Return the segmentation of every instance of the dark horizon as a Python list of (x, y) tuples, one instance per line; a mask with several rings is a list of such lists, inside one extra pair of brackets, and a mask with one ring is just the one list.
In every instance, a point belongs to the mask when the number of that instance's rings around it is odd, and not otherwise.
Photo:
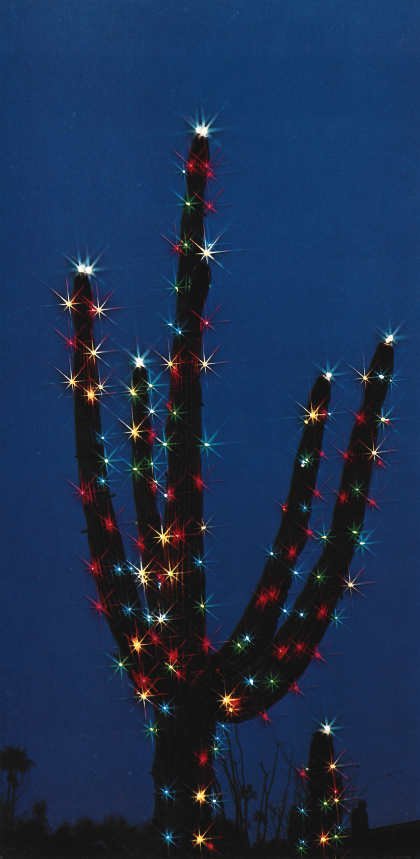
[[(189, 147), (186, 117), (217, 117), (211, 149), (222, 157), (213, 188), (218, 214), (209, 218), (210, 239), (220, 235), (222, 268), (214, 263), (208, 311), (217, 323), (205, 342), (205, 355), (214, 353), (216, 374), (204, 378), (204, 425), (220, 445), (209, 464), (206, 516), (217, 529), (209, 541), (207, 592), (212, 605), (209, 629), (217, 646), (228, 637), (255, 585), (276, 532), (298, 442), (301, 408), (320, 369), (334, 368), (332, 412), (323, 447), (327, 455), (317, 484), (323, 497), (310, 522), (316, 532), (328, 526), (341, 466), (340, 456), (359, 402), (360, 377), (382, 336), (395, 333), (395, 383), (389, 399), (390, 428), (371, 492), (376, 504), (364, 520), (369, 548), (356, 557), (350, 570), (365, 586), (339, 604), (341, 620), (328, 630), (320, 650), (325, 661), (311, 667), (296, 698), (291, 694), (268, 712), (273, 724), (256, 720), (241, 727), (248, 781), (260, 785), (259, 760), (270, 761), (272, 737), (283, 740), (299, 764), (306, 759), (312, 733), (325, 720), (337, 720), (336, 750), (358, 774), (359, 791), (376, 778), (365, 792), (371, 827), (419, 819), (418, 561), (415, 555), (420, 472), (418, 453), (418, 131), (420, 10), (367, 0), (357, 16), (347, 0), (292, 3), (215, 2), (207, 13), (189, 0), (176, 10), (169, 2), (102, 1), (28, 5), (17, 0), (7, 5), (2, 39), (3, 113), (7, 152), (4, 163), (3, 260), (4, 459), (3, 464), (4, 580), (2, 745), (20, 745), (36, 763), (23, 804), (45, 797), (52, 826), (86, 815), (97, 820), (112, 812), (138, 823), (152, 816), (151, 741), (144, 735), (144, 715), (114, 672), (112, 638), (91, 607), (96, 592), (84, 561), (89, 558), (81, 506), (77, 498), (72, 402), (60, 375), (68, 373), (65, 318), (54, 291), (63, 297), (75, 271), (70, 261), (100, 258), (97, 275), (99, 295), (111, 294), (114, 311), (97, 331), (98, 342), (107, 334), (105, 364), (115, 396), (105, 419), (117, 461), (115, 503), (129, 547), (133, 516), (123, 424), (129, 411), (120, 385), (128, 382), (130, 354), (148, 351), (156, 374), (167, 349), (166, 323), (175, 308), (167, 286), (175, 272), (169, 243), (184, 187), (177, 166)], [(302, 559), (307, 571), (320, 550), (314, 539)]]

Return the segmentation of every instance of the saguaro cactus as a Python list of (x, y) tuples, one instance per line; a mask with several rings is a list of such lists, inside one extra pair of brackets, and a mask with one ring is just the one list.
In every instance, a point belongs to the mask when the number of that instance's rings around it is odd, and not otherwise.
[(320, 856), (333, 856), (340, 847), (343, 841), (343, 833), (341, 827), (343, 812), (343, 782), (335, 756), (332, 736), (323, 730), (318, 730), (313, 735), (310, 747), (308, 765), (306, 773), (309, 799), (304, 819), (306, 826), (307, 838), (313, 853)]
[(341, 825), (343, 817), (344, 803), (344, 788), (338, 760), (335, 758), (333, 740), (328, 730), (324, 728), (315, 732), (312, 737), (307, 767), (298, 774), (304, 781), (303, 797), (299, 805), (291, 806), (289, 818), (289, 840), (294, 847), (297, 855), (311, 857), (334, 857), (343, 852), (344, 832)]
[[(246, 721), (262, 713), (287, 694), (317, 654), (317, 648), (334, 614), (354, 552), (361, 542), (365, 508), (377, 445), (381, 411), (392, 374), (393, 350), (389, 341), (379, 343), (364, 379), (364, 397), (351, 434), (331, 524), (320, 557), (281, 627), (277, 628), (292, 579), (293, 566), (306, 543), (330, 395), (330, 374), (317, 377), (303, 419), (303, 431), (294, 464), (290, 490), (274, 545), (248, 605), (229, 638), (218, 652), (212, 652), (206, 633), (203, 496), (200, 456), (211, 445), (202, 434), (200, 371), (206, 367), (202, 351), (203, 311), (209, 286), (212, 251), (204, 229), (206, 183), (212, 171), (206, 127), (198, 127), (185, 164), (186, 185), (179, 239), (175, 246), (179, 260), (176, 284), (177, 303), (172, 348), (167, 364), (171, 376), (165, 432), (156, 438), (149, 406), (150, 380), (142, 360), (137, 361), (132, 377), (131, 467), (141, 563), (137, 566), (127, 562), (108, 484), (107, 460), (101, 427), (100, 399), (104, 389), (99, 377), (93, 323), (101, 309), (94, 301), (88, 272), (78, 271), (69, 303), (74, 325), (74, 364), (70, 382), (74, 393), (76, 451), (93, 574), (98, 591), (97, 608), (104, 614), (118, 647), (120, 666), (127, 671), (137, 695), (154, 714), (147, 728), (155, 743), (153, 770), (156, 828), (163, 843), (189, 849), (212, 849), (212, 807), (218, 804), (213, 782), (213, 761), (218, 745), (217, 723)], [(161, 518), (157, 497), (160, 487), (155, 477), (153, 458), (155, 445), (163, 445), (167, 455), (166, 485), (162, 489), (165, 510)]]

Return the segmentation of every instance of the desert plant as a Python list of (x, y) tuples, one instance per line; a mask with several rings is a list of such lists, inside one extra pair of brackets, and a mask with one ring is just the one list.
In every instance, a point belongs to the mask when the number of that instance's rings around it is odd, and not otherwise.
[(36, 764), (28, 757), (27, 752), (19, 747), (9, 745), (0, 751), (0, 768), (6, 775), (6, 780), (7, 786), (4, 804), (5, 809), (4, 813), (5, 827), (6, 831), (12, 832), (14, 828), (15, 807), (18, 800), (28, 785), (30, 768)]
[[(137, 695), (152, 715), (145, 729), (156, 745), (152, 770), (155, 795), (154, 819), (159, 838), (166, 847), (212, 849), (212, 818), (214, 786), (213, 761), (218, 740), (217, 723), (239, 723), (262, 714), (291, 690), (318, 652), (318, 646), (330, 622), (337, 622), (336, 604), (348, 585), (349, 566), (355, 552), (364, 546), (363, 524), (373, 466), (377, 458), (382, 409), (392, 376), (393, 350), (390, 336), (378, 345), (367, 371), (363, 373), (364, 394), (350, 438), (329, 531), (322, 535), (322, 551), (291, 611), (284, 609), (296, 562), (306, 544), (331, 390), (331, 373), (318, 376), (302, 416), (302, 436), (295, 458), (289, 493), (275, 542), (248, 605), (229, 638), (217, 653), (212, 651), (206, 631), (207, 604), (205, 586), (202, 454), (212, 450), (212, 440), (202, 431), (200, 375), (207, 367), (201, 342), (206, 325), (204, 307), (210, 283), (210, 264), (216, 252), (203, 226), (211, 208), (206, 201), (206, 182), (213, 172), (207, 126), (197, 127), (183, 168), (186, 184), (179, 238), (172, 245), (178, 256), (178, 273), (174, 287), (176, 302), (172, 348), (166, 364), (170, 374), (167, 417), (164, 429), (155, 429), (149, 397), (154, 385), (142, 358), (136, 360), (129, 388), (132, 405), (131, 423), (127, 425), (132, 447), (131, 473), (141, 562), (128, 563), (112, 502), (107, 455), (101, 425), (100, 401), (107, 391), (99, 375), (93, 325), (104, 309), (93, 296), (91, 282), (95, 273), (81, 264), (75, 277), (72, 297), (65, 303), (73, 316), (73, 369), (68, 381), (73, 391), (80, 494), (86, 519), (92, 571), (98, 591), (97, 610), (106, 618), (119, 650), (118, 665), (127, 672)], [(166, 479), (159, 483), (154, 466), (154, 452), (158, 446), (167, 456)]]

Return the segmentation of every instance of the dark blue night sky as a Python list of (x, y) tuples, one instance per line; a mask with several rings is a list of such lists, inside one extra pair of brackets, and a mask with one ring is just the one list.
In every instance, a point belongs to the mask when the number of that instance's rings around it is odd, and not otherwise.
[[(36, 764), (19, 810), (44, 796), (52, 823), (115, 812), (134, 822), (150, 817), (152, 804), (151, 744), (142, 731), (143, 714), (112, 669), (113, 642), (107, 627), (92, 610), (94, 587), (82, 559), (89, 557), (82, 509), (71, 483), (77, 483), (71, 398), (58, 371), (68, 372), (65, 317), (52, 290), (64, 295), (74, 258), (99, 257), (98, 288), (118, 308), (99, 329), (107, 372), (113, 368), (105, 421), (117, 462), (115, 487), (122, 531), (134, 534), (123, 423), (130, 411), (121, 391), (129, 376), (129, 353), (148, 350), (154, 372), (160, 372), (173, 305), (167, 281), (173, 279), (175, 260), (162, 234), (172, 238), (183, 189), (176, 153), (187, 155), (187, 117), (217, 115), (211, 152), (220, 149), (214, 196), (222, 189), (208, 235), (219, 240), (221, 266), (214, 265), (208, 309), (219, 323), (204, 344), (219, 364), (204, 386), (205, 429), (222, 443), (211, 458), (206, 513), (215, 528), (209, 543), (208, 593), (213, 604), (215, 643), (226, 639), (255, 585), (279, 522), (279, 503), (286, 497), (299, 430), (299, 411), (320, 368), (338, 366), (319, 488), (325, 500), (312, 515), (316, 530), (327, 527), (339, 480), (340, 456), (361, 391), (357, 375), (369, 361), (379, 337), (398, 329), (395, 382), (389, 402), (392, 426), (383, 443), (385, 468), (376, 467), (372, 492), (379, 505), (366, 518), (371, 550), (355, 557), (352, 570), (366, 586), (342, 603), (342, 623), (328, 631), (322, 647), (326, 664), (313, 666), (301, 683), (302, 695), (283, 699), (271, 712), (271, 727), (253, 721), (241, 730), (247, 757), (247, 780), (258, 786), (260, 759), (269, 762), (275, 736), (304, 762), (315, 723), (334, 718), (341, 729), (335, 748), (352, 767), (352, 777), (366, 797), (371, 826), (417, 819), (419, 810), (419, 566), (418, 562), (419, 412), (419, 177), (420, 5), (386, 0), (260, 0), (173, 2), (166, 0), (2, 0), (2, 124), (6, 141), (2, 202), (3, 508), (2, 745), (23, 746)], [(318, 548), (313, 541), (302, 559), (307, 570)]]

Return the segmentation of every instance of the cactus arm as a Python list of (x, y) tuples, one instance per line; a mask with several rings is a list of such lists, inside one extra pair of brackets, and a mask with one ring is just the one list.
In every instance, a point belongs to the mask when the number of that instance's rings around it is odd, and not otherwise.
[[(304, 615), (303, 621), (308, 625), (307, 634), (310, 635), (309, 623), (317, 623), (324, 629), (331, 620), (331, 613), (343, 591), (345, 577), (356, 550), (361, 547), (361, 537), (367, 500), (372, 474), (379, 431), (378, 419), (391, 381), (393, 368), (393, 347), (385, 343), (380, 343), (375, 352), (368, 371), (363, 400), (352, 430), (344, 462), (339, 490), (333, 512), (331, 526), (320, 558), (309, 576), (306, 584), (296, 599), (293, 609), (293, 615), (280, 629), (275, 643), (280, 645), (291, 639), (292, 627)], [(320, 641), (320, 629), (311, 636), (315, 645)]]
[(74, 342), (73, 385), (76, 446), (76, 457), (78, 462), (80, 491), (87, 528), (87, 534), (91, 557), (91, 567), (99, 597), (98, 608), (105, 616), (123, 659), (135, 668), (129, 643), (137, 634), (144, 635), (147, 629), (142, 618), (142, 608), (133, 574), (127, 564), (122, 538), (118, 526), (108, 485), (107, 466), (102, 433), (99, 401), (101, 390), (96, 358), (93, 331), (94, 314), (91, 286), (87, 274), (77, 274), (74, 280), (73, 298), (74, 302), (72, 313), (75, 333)]
[(320, 460), (324, 429), (330, 397), (330, 381), (321, 375), (313, 385), (304, 419), (304, 430), (295, 458), (291, 482), (287, 501), (283, 508), (282, 520), (271, 551), (256, 589), (227, 643), (218, 651), (218, 658), (226, 659), (232, 671), (244, 670), (251, 661), (255, 661), (266, 649), (275, 634), (280, 614), (292, 581), (292, 568), (306, 544), (313, 497)]
[[(223, 664), (225, 688), (235, 704), (230, 716), (232, 721), (245, 721), (268, 709), (290, 691), (316, 655), (318, 646), (330, 622), (335, 619), (334, 610), (345, 586), (345, 576), (355, 552), (359, 547), (372, 471), (379, 430), (378, 418), (390, 384), (393, 367), (393, 348), (385, 343), (379, 343), (368, 370), (363, 401), (351, 433), (342, 473), (339, 491), (333, 512), (331, 526), (323, 551), (296, 600), (288, 618), (281, 626), (263, 655), (247, 665), (247, 676), (231, 672), (230, 665)], [(254, 681), (251, 689), (248, 681), (251, 676)]]
[(153, 462), (153, 431), (149, 407), (149, 388), (146, 367), (139, 366), (134, 369), (131, 386), (132, 406), (131, 444), (132, 448), (132, 479), (136, 518), (142, 562), (141, 577), (149, 607), (153, 610), (158, 606), (157, 591), (161, 580), (164, 561), (162, 547), (158, 539), (162, 529), (160, 515), (157, 504), (156, 494), (157, 490)]

